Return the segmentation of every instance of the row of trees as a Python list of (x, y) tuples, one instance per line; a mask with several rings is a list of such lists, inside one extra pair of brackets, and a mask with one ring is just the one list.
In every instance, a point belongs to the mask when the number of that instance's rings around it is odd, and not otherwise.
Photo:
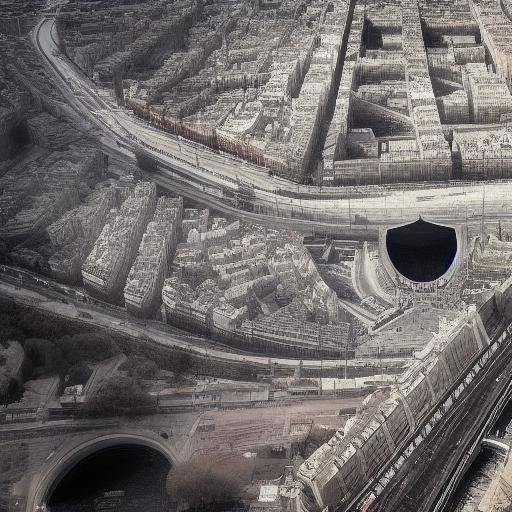
[(56, 339), (72, 333), (71, 327), (67, 324), (63, 322), (56, 321), (40, 312), (21, 307), (9, 300), (5, 299), (0, 299), (0, 343), (3, 344), (9, 340), (17, 340), (21, 342), (28, 338), (35, 338)]
[(87, 363), (96, 363), (114, 355), (120, 351), (114, 342), (107, 334), (92, 332), (68, 335), (53, 339), (39, 338), (26, 338), (23, 343), (25, 351), (25, 362), (24, 377), (29, 378), (57, 374), (63, 377), (69, 373), (75, 381), (83, 380)]
[[(9, 340), (18, 340), (26, 351), (22, 375), (23, 381), (48, 376), (57, 375), (61, 377), (64, 386), (69, 386), (86, 383), (92, 374), (94, 365), (121, 352), (115, 340), (106, 331), (79, 332), (77, 327), (45, 316), (39, 312), (26, 309), (6, 300), (0, 298), (0, 344), (7, 345)], [(121, 371), (102, 382), (97, 392), (89, 398), (83, 414), (95, 417), (103, 416), (134, 415), (156, 412), (156, 400), (148, 394), (144, 380), (154, 379), (159, 369), (155, 361), (136, 355), (128, 357), (119, 369)], [(167, 358), (162, 363), (173, 370), (177, 379), (182, 378), (183, 374), (191, 369), (192, 363), (191, 357), (185, 352), (180, 355)], [(18, 381), (0, 383), (0, 403), (10, 403), (20, 398), (23, 392), (22, 386), (17, 386)]]
[(103, 331), (85, 332), (74, 332), (69, 324), (50, 318), (39, 312), (23, 308), (7, 300), (0, 299), (0, 344), (6, 346), (9, 340), (18, 340), (25, 350), (25, 358), (23, 376), (25, 380), (34, 377), (57, 374), (63, 376), (69, 373), (71, 380), (75, 382), (84, 380), (88, 371), (86, 363), (94, 363), (105, 359), (119, 353), (119, 349), (113, 339)]
[(130, 416), (136, 416), (155, 413), (157, 408), (156, 403), (156, 399), (148, 394), (140, 380), (132, 378), (128, 376), (116, 375), (106, 380), (99, 389), (87, 402), (83, 411), (84, 415), (91, 417)]

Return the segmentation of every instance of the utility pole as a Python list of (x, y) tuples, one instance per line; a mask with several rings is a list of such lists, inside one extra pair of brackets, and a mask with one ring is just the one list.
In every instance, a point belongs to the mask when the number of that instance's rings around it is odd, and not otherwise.
[[(466, 236), (466, 253), (469, 254), (469, 249), (470, 241), (469, 237), (468, 220), (468, 211), (467, 194), (465, 190), (464, 194), (465, 200), (465, 214)], [(467, 255), (466, 260), (466, 279), (470, 278), (469, 277), (469, 258)]]
[(481, 236), (482, 244), (484, 241), (484, 228), (485, 208), (485, 182), (483, 185), (482, 205), (482, 209), (481, 228)]
[(323, 358), (323, 354), (322, 352), (321, 359), (321, 363), (320, 380), (320, 394), (322, 397), (323, 393)]
[(349, 227), (350, 231), (352, 229), (351, 212), (351, 199), (349, 195), (348, 201), (348, 205), (349, 223)]
[(349, 324), (349, 330), (347, 338), (347, 341), (345, 345), (345, 357), (344, 374), (344, 378), (346, 381), (348, 374), (348, 349), (349, 343), (352, 345), (354, 335), (353, 332), (353, 323), (352, 320)]
[(205, 374), (209, 373), (208, 372), (209, 363), (208, 358), (208, 348), (206, 345), (205, 350)]
[[(343, 349), (342, 340), (340, 340), (339, 349), (339, 365), (338, 378), (342, 379), (342, 372), (341, 374), (342, 366), (341, 368), (342, 352)], [(348, 344), (348, 341), (347, 342)]]
[(381, 343), (379, 342), (378, 348), (378, 352), (379, 362), (381, 373), (381, 378), (383, 378), (383, 371), (382, 358)]
[(468, 211), (467, 194), (465, 190), (464, 194), (465, 202), (465, 215), (466, 235), (466, 243), (467, 245), (469, 244), (469, 240), (468, 221)]

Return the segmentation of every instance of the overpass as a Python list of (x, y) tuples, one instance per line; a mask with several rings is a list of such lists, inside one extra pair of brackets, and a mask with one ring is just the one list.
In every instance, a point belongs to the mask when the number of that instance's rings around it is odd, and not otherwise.
[[(257, 451), (260, 446), (290, 446), (305, 439), (313, 422), (319, 417), (321, 422), (331, 421), (338, 422), (340, 407), (355, 407), (362, 402), (360, 398), (349, 398), (342, 401), (338, 398), (265, 408), (241, 408), (234, 410), (221, 410), (195, 411), (184, 413), (158, 414), (135, 418), (81, 419), (0, 425), (0, 458), (3, 468), (10, 468), (7, 483), (4, 478), (0, 479), (0, 490), (3, 498), (11, 497), (12, 510), (33, 512), (45, 504), (60, 481), (73, 467), (90, 454), (111, 446), (128, 444), (148, 447), (164, 455), (171, 464), (178, 464), (196, 455), (206, 453), (219, 460), (234, 453), (242, 454), (248, 451)], [(205, 436), (205, 426), (208, 432)]]
[[(512, 205), (508, 202), (512, 191), (512, 180), (489, 182), (422, 183), (393, 187), (338, 188), (305, 186), (269, 176), (265, 169), (225, 154), (220, 154), (200, 145), (155, 129), (125, 110), (114, 105), (109, 91), (102, 89), (88, 79), (61, 51), (55, 29), (55, 18), (48, 15), (40, 21), (31, 35), (34, 44), (59, 88), (79, 119), (85, 120), (94, 128), (105, 151), (124, 161), (134, 162), (134, 151), (144, 151), (158, 163), (159, 170), (150, 176), (159, 184), (225, 212), (229, 211), (240, 218), (250, 221), (270, 223), (308, 232), (342, 228), (353, 234), (364, 230), (367, 237), (373, 226), (415, 220), (421, 214), (424, 219), (447, 223), (478, 222), (484, 213), (487, 220), (512, 216)], [(236, 207), (236, 198), (242, 183), (253, 190), (252, 211), (248, 212)], [(354, 223), (356, 215), (367, 217), (368, 225), (363, 228)]]
[(82, 460), (95, 452), (118, 445), (135, 445), (150, 448), (164, 455), (171, 465), (181, 461), (180, 456), (171, 442), (153, 431), (134, 428), (131, 429), (115, 430), (106, 433), (100, 433), (96, 432), (67, 439), (61, 446), (50, 452), (37, 473), (33, 475), (29, 487), (25, 510), (31, 512), (38, 510), (43, 510), (52, 493), (65, 475)]
[(383, 290), (378, 281), (375, 268), (371, 261), (367, 243), (365, 242), (362, 248), (356, 248), (356, 254), (352, 274), (352, 280), (354, 288), (361, 299), (372, 295), (382, 306), (388, 308), (393, 306), (393, 297)]

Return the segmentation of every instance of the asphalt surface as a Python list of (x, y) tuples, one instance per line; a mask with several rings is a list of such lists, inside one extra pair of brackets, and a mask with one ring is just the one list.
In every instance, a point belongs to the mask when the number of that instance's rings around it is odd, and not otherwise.
[(394, 305), (389, 301), (377, 280), (376, 274), (371, 262), (367, 244), (365, 243), (362, 249), (358, 248), (356, 249), (357, 253), (354, 263), (354, 287), (362, 298), (373, 296), (380, 304), (386, 308), (390, 308)]

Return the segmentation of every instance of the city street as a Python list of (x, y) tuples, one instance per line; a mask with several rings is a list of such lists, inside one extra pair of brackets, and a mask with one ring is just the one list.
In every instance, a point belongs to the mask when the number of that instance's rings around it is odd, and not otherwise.
[[(79, 321), (83, 323), (103, 328), (138, 339), (143, 343), (150, 341), (160, 346), (185, 350), (202, 357), (242, 364), (260, 365), (267, 368), (271, 363), (284, 367), (295, 368), (302, 362), (304, 368), (341, 368), (345, 366), (345, 360), (318, 360), (306, 359), (302, 360), (282, 357), (269, 357), (261, 355), (242, 354), (228, 349), (219, 350), (213, 342), (210, 347), (207, 342), (196, 336), (185, 333), (181, 335), (173, 334), (142, 324), (134, 319), (122, 320), (104, 311), (71, 301), (67, 297), (68, 305), (45, 296), (43, 291), (39, 292), (18, 286), (4, 279), (0, 279), (0, 294), (43, 311), (48, 311), (61, 317)], [(400, 367), (406, 361), (395, 358), (389, 359), (380, 359), (348, 360), (348, 367), (375, 367), (377, 374), (382, 366)]]

